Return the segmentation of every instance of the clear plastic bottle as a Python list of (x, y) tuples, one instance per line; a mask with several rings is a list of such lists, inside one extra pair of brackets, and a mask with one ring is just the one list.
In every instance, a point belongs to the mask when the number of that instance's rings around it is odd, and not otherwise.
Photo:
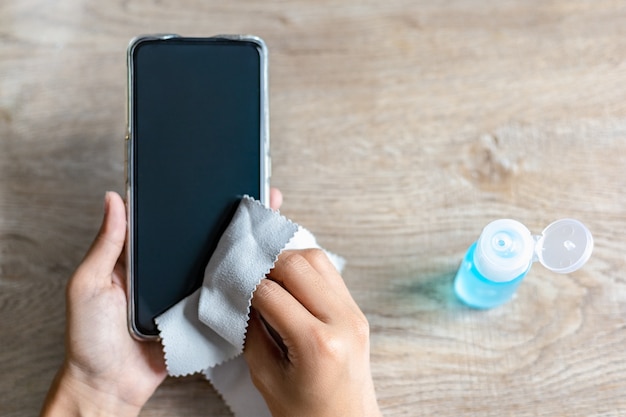
[(501, 219), (490, 223), (484, 228), (478, 240), (470, 246), (455, 277), (454, 286), (456, 295), (466, 304), (472, 307), (482, 309), (493, 308), (506, 302), (512, 298), (521, 282), (529, 271), (534, 261), (540, 261), (546, 268), (559, 273), (568, 273), (579, 269), (589, 258), (593, 249), (593, 239), (588, 229), (579, 221), (572, 219), (561, 219), (550, 224), (539, 236), (535, 236), (520, 222), (509, 219)]

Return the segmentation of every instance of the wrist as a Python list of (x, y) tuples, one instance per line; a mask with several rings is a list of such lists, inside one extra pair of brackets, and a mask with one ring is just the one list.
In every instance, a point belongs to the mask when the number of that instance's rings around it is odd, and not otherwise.
[(114, 392), (97, 389), (80, 373), (65, 364), (56, 376), (45, 402), (42, 412), (40, 417), (54, 417), (58, 416), (69, 417), (106, 417), (110, 416), (123, 417), (137, 417), (142, 408), (121, 400)]

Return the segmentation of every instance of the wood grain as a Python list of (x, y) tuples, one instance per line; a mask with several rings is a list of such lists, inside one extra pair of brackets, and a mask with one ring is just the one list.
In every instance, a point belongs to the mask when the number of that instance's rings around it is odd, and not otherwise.
[[(63, 357), (64, 286), (96, 232), (105, 189), (122, 190), (125, 113), (125, 47), (136, 34), (173, 32), (188, 35), (251, 33), (264, 37), (270, 49), (271, 115), (273, 183), (285, 193), (284, 213), (314, 231), (323, 245), (349, 259), (344, 279), (371, 322), (372, 362), (379, 401), (386, 416), (626, 416), (626, 240), (626, 8), (622, 1), (424, 1), (420, 0), (356, 1), (157, 1), (24, 0), (0, 3), (0, 416), (34, 416)], [(595, 236), (595, 252), (581, 271), (562, 277), (535, 265), (513, 302), (491, 311), (473, 311), (461, 305), (451, 292), (453, 276), (464, 252), (487, 222), (504, 216), (519, 219), (536, 233), (557, 217), (575, 217), (587, 224)], [(209, 384), (196, 377), (165, 382), (145, 408), (141, 416), (231, 416), (230, 412)]]

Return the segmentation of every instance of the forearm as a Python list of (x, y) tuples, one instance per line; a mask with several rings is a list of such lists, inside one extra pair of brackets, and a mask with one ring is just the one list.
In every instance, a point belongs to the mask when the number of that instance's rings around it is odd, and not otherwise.
[(121, 417), (137, 417), (141, 409), (122, 401), (113, 394), (99, 391), (73, 375), (65, 369), (61, 369), (56, 376), (45, 400), (40, 417), (106, 417), (110, 416)]

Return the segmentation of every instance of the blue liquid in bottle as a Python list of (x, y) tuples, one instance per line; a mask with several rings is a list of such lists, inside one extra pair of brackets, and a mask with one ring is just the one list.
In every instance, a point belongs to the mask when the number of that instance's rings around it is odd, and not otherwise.
[(457, 273), (454, 283), (454, 289), (457, 297), (470, 307), (481, 309), (489, 309), (500, 305), (510, 300), (530, 268), (532, 264), (530, 262), (527, 270), (512, 280), (505, 282), (501, 282), (493, 281), (487, 278), (478, 271), (474, 262), (474, 255), (477, 244), (475, 241), (468, 250)]
[(468, 250), (456, 275), (454, 286), (457, 296), (466, 304), (474, 308), (484, 309), (496, 307), (510, 300), (532, 264), (535, 242), (530, 232), (523, 224), (511, 219), (501, 219), (490, 223), (484, 228), (479, 238)]

